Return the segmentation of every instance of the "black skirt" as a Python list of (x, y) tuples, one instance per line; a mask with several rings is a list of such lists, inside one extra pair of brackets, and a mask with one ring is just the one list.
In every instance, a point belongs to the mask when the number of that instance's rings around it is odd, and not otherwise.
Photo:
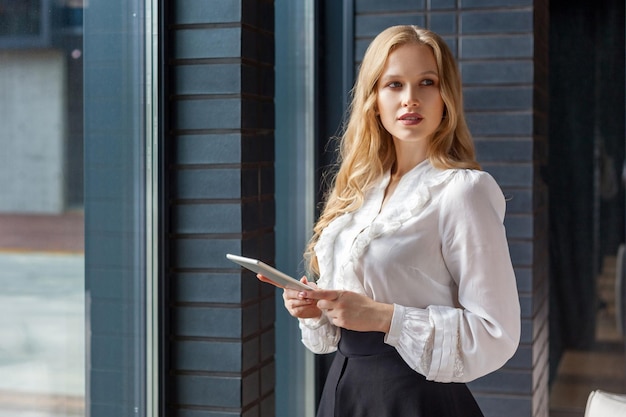
[(328, 374), (316, 417), (483, 417), (481, 410), (466, 385), (461, 383), (440, 383), (426, 380), (424, 376), (412, 370), (400, 356), (395, 348), (384, 343), (384, 334), (377, 332), (356, 332), (343, 329), (337, 353)]

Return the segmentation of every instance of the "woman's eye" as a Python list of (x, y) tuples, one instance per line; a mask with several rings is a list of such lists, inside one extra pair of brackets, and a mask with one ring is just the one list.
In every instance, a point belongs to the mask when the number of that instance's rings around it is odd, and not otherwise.
[(399, 82), (395, 81), (387, 84), (388, 87), (393, 88), (398, 88), (402, 87), (402, 84)]
[(435, 85), (435, 84), (434, 80), (428, 79), (424, 80), (420, 83), (423, 86), (430, 86)]

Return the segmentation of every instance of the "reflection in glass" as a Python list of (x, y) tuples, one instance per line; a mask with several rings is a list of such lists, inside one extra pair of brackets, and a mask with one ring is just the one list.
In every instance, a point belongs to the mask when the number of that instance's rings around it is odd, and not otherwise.
[[(82, 29), (68, 31), (66, 24), (56, 24), (68, 2), (52, 0), (0, 0), (0, 140), (0, 336), (0, 417), (30, 417), (85, 416), (85, 319), (82, 178)], [(52, 35), (43, 46), (11, 41), (30, 36), (39, 36), (44, 27), (52, 27)]]
[(39, 35), (41, 24), (42, 0), (0, 0), (0, 36), (18, 36)]

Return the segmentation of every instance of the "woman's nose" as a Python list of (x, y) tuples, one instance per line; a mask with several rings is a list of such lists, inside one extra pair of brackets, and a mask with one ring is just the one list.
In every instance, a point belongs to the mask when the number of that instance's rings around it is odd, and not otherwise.
[(419, 104), (419, 100), (417, 95), (417, 91), (413, 88), (407, 87), (405, 91), (405, 93), (403, 97), (403, 106), (409, 107), (412, 106), (418, 106)]

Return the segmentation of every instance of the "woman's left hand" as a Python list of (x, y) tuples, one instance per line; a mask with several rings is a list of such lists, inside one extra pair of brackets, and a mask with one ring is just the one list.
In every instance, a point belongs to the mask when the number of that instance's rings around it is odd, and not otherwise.
[(305, 298), (317, 300), (317, 307), (325, 312), (328, 319), (336, 326), (356, 331), (378, 331), (387, 333), (389, 330), (393, 313), (393, 305), (377, 302), (364, 295), (349, 291), (337, 290), (318, 290), (314, 291), (306, 291)]

